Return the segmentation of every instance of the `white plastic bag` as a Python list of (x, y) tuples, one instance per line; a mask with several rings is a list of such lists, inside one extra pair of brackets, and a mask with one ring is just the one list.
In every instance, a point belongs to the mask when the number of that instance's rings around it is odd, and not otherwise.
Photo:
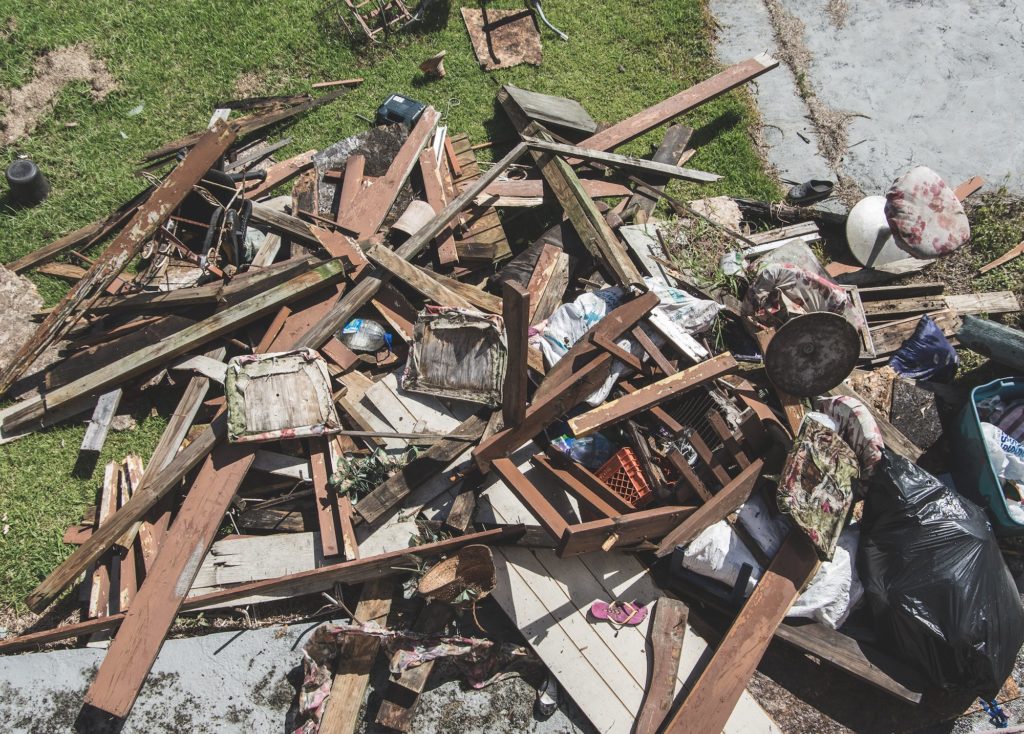
[[(854, 524), (844, 529), (840, 536), (832, 561), (823, 563), (808, 587), (795, 603), (787, 616), (813, 619), (832, 628), (840, 627), (862, 598), (864, 590), (856, 571), (856, 558), (860, 527)], [(743, 564), (748, 564), (753, 568), (744, 593), (750, 595), (764, 571), (744, 544), (724, 520), (705, 530), (686, 547), (683, 554), (683, 568), (713, 579), (732, 587), (736, 582)], [(768, 556), (774, 556), (788, 532), (790, 524), (784, 517), (770, 515), (760, 495), (753, 495), (740, 510), (740, 520)]]

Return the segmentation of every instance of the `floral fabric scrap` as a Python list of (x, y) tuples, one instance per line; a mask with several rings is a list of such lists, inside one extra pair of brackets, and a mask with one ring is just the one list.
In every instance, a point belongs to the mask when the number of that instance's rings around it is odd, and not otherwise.
[(471, 687), (479, 689), (508, 676), (499, 672), (518, 660), (532, 659), (531, 653), (523, 647), (480, 638), (423, 634), (412, 631), (385, 629), (374, 623), (328, 623), (316, 628), (303, 651), (304, 678), (298, 696), (298, 725), (294, 734), (317, 734), (330, 692), (334, 675), (334, 664), (342, 642), (349, 638), (370, 637), (378, 639), (390, 657), (388, 670), (396, 675), (429, 661), (449, 657), (462, 671)]
[(807, 414), (785, 464), (779, 483), (777, 499), (780, 510), (789, 516), (808, 535), (822, 560), (831, 560), (853, 500), (853, 480), (859, 477), (859, 462), (854, 450), (844, 442), (827, 416), (813, 412)]

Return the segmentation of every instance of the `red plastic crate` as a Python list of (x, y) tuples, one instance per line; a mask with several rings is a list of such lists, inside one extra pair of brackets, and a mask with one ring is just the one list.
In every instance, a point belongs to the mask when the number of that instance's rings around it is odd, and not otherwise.
[(597, 472), (597, 476), (628, 504), (635, 509), (640, 508), (649, 503), (654, 498), (652, 490), (641, 469), (634, 453), (630, 448), (623, 448), (611, 457)]

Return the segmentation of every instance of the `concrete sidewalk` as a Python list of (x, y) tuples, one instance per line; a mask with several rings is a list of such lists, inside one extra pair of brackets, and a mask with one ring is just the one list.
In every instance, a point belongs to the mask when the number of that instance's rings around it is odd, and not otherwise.
[(954, 185), (976, 174), (984, 177), (988, 191), (1004, 184), (1015, 193), (1024, 193), (1024, 140), (1017, 134), (1024, 109), (1024, 9), (1018, 3), (995, 0), (926, 0), (919, 2), (856, 0), (711, 0), (711, 10), (720, 25), (717, 51), (722, 63), (731, 63), (767, 50), (774, 55), (780, 52), (774, 24), (785, 27), (783, 57), (788, 47), (809, 89), (825, 109), (846, 117), (846, 143), (834, 168), (818, 151), (819, 131), (807, 118), (809, 107), (797, 92), (796, 76), (785, 64), (758, 79), (756, 97), (763, 118), (768, 157), (781, 177), (796, 180), (844, 175), (866, 194), (881, 194), (893, 179), (913, 165), (928, 165)]

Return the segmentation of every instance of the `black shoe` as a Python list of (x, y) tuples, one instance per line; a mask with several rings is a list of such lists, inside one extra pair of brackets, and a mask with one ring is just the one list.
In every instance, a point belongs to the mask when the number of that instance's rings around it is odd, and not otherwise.
[(787, 194), (787, 200), (792, 204), (801, 206), (816, 202), (827, 198), (832, 195), (834, 188), (833, 182), (825, 180), (817, 180), (811, 179), (800, 184), (793, 186)]

